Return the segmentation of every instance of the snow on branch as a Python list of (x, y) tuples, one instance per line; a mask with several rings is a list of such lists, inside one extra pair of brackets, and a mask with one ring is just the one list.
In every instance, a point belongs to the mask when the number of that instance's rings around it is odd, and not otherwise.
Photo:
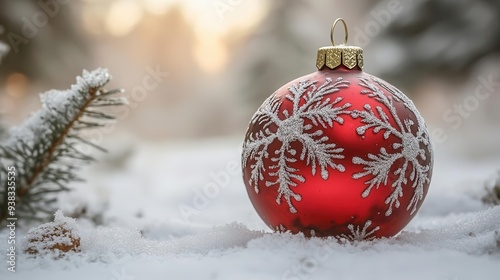
[[(53, 209), (48, 206), (54, 200), (51, 194), (66, 190), (69, 182), (81, 180), (76, 173), (81, 163), (94, 161), (92, 157), (79, 150), (77, 146), (81, 144), (89, 145), (102, 150), (100, 147), (80, 137), (78, 132), (82, 129), (99, 127), (104, 125), (106, 121), (113, 120), (115, 117), (96, 109), (105, 106), (116, 106), (125, 104), (127, 100), (110, 96), (123, 91), (118, 89), (109, 91), (102, 89), (111, 79), (106, 69), (97, 69), (91, 72), (84, 70), (82, 76), (77, 78), (76, 84), (72, 85), (69, 90), (49, 90), (41, 95), (42, 108), (31, 116), (21, 125), (11, 130), (5, 142), (0, 144), (0, 167), (3, 175), (8, 167), (15, 167), (16, 203), (16, 213), (17, 217), (31, 218), (38, 217), (40, 213), (53, 213)], [(10, 215), (7, 205), (7, 193), (8, 187), (6, 179), (0, 182), (5, 182), (4, 186), (0, 191), (0, 223)]]

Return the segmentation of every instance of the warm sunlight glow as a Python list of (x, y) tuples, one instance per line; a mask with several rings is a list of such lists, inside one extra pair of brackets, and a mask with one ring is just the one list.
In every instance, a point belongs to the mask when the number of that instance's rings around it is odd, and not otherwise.
[(7, 94), (13, 97), (21, 97), (25, 95), (27, 91), (29, 82), (27, 78), (24, 74), (20, 73), (13, 73), (7, 77), (5, 84), (5, 90)]
[(237, 0), (216, 0), (212, 1), (194, 0), (187, 0), (180, 2), (184, 16), (191, 24), (195, 32), (198, 41), (194, 47), (194, 56), (196, 61), (203, 70), (209, 73), (215, 73), (221, 71), (226, 65), (228, 61), (229, 53), (226, 40), (231, 32), (237, 32), (241, 34), (246, 34), (250, 29), (258, 24), (265, 14), (265, 6), (262, 0), (249, 1)]
[(200, 37), (199, 42), (195, 45), (194, 52), (194, 57), (198, 64), (205, 72), (210, 73), (215, 73), (221, 71), (226, 65), (228, 58), (228, 51), (225, 45), (218, 39), (211, 37)]
[(144, 0), (143, 3), (144, 7), (148, 13), (154, 14), (157, 15), (161, 15), (165, 13), (169, 10), (171, 6), (177, 2), (176, 0)]
[(262, 0), (247, 1), (241, 0), (215, 0), (211, 1), (201, 0), (186, 0), (181, 1), (184, 14), (190, 23), (191, 22), (194, 28), (200, 31), (213, 33), (221, 35), (225, 34), (237, 29), (247, 29), (257, 24), (265, 14), (265, 2)]
[[(209, 73), (217, 73), (224, 69), (227, 65), (230, 54), (229, 45), (251, 33), (258, 25), (265, 16), (268, 8), (264, 0), (245, 1), (241, 0), (117, 0), (111, 0), (100, 2), (93, 0), (85, 0), (89, 3), (82, 15), (82, 24), (89, 33), (98, 35), (104, 32), (113, 36), (118, 37), (129, 35), (131, 31), (147, 19), (148, 24), (158, 24), (155, 28), (162, 29), (161, 22), (168, 22), (160, 16), (166, 16), (170, 9), (179, 7), (183, 17), (187, 21), (195, 35), (192, 57), (201, 69)], [(148, 28), (143, 28), (144, 33), (133, 35), (142, 36), (148, 38), (147, 34)], [(168, 28), (175, 28), (175, 21), (172, 26)], [(158, 34), (154, 36), (163, 36)]]
[(88, 31), (94, 34), (100, 34), (102, 29), (114, 36), (124, 36), (128, 34), (145, 18), (152, 15), (164, 15), (174, 6), (180, 7), (183, 14), (196, 32), (203, 32), (211, 35), (215, 37), (222, 38), (230, 34), (234, 35), (235, 31), (244, 36), (263, 19), (267, 11), (267, 3), (263, 0), (254, 0), (250, 1), (238, 0), (125, 0), (110, 0), (106, 1), (86, 0), (87, 5), (82, 17), (83, 24)]
[(130, 0), (121, 0), (113, 3), (107, 15), (105, 23), (105, 27), (107, 31), (111, 34), (115, 36), (123, 36), (128, 34), (141, 20), (143, 16), (142, 8), (136, 1)]

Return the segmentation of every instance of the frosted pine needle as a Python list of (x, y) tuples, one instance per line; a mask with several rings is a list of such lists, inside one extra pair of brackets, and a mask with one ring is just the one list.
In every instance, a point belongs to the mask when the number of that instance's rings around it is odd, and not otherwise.
[(1, 176), (5, 176), (7, 167), (15, 167), (16, 203), (16, 216), (26, 218), (35, 218), (44, 213), (54, 213), (50, 205), (54, 200), (53, 194), (67, 189), (68, 182), (79, 181), (76, 171), (82, 163), (93, 161), (93, 158), (78, 149), (79, 144), (89, 145), (102, 150), (100, 147), (80, 137), (79, 133), (81, 129), (93, 128), (103, 126), (106, 122), (114, 119), (114, 117), (97, 109), (106, 106), (116, 106), (126, 104), (126, 100), (110, 96), (123, 91), (119, 90), (106, 91), (102, 88), (111, 80), (108, 71), (104, 69), (97, 69), (90, 72), (84, 70), (82, 76), (78, 77), (76, 83), (67, 90), (50, 90), (41, 94), (42, 109), (32, 114), (21, 126), (11, 129), (8, 139), (0, 146), (0, 182), (5, 182), (0, 192), (1, 199), (0, 203), (0, 222), (11, 216), (7, 206), (7, 181)]

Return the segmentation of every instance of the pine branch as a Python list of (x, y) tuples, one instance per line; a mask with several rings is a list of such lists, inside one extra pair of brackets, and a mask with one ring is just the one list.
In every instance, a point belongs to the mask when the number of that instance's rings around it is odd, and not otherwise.
[(117, 106), (126, 104), (125, 99), (110, 97), (122, 90), (105, 91), (103, 88), (110, 80), (107, 70), (99, 69), (91, 72), (84, 71), (82, 76), (77, 78), (77, 83), (68, 90), (63, 91), (51, 90), (41, 95), (43, 108), (36, 112), (20, 127), (13, 129), (6, 141), (0, 147), (0, 184), (5, 184), (0, 193), (0, 223), (12, 215), (8, 208), (8, 181), (5, 177), (8, 173), (8, 168), (15, 168), (16, 201), (15, 213), (18, 218), (31, 219), (43, 218), (39, 213), (53, 213), (51, 206), (55, 199), (57, 193), (68, 190), (68, 183), (81, 180), (76, 173), (82, 164), (94, 161), (92, 157), (84, 153), (79, 149), (79, 145), (86, 145), (102, 150), (99, 146), (82, 138), (77, 134), (83, 129), (99, 127), (114, 117), (96, 109), (105, 106)]

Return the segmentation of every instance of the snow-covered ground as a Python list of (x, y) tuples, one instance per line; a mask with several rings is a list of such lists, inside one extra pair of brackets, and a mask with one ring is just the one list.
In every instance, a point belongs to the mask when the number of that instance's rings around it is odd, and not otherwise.
[[(35, 258), (29, 257), (18, 251), (15, 274), (7, 271), (6, 254), (2, 253), (0, 279), (104, 279), (115, 280), (148, 279), (417, 279), (441, 280), (500, 279), (500, 248), (498, 232), (500, 228), (500, 207), (488, 208), (480, 199), (500, 168), (500, 160), (467, 161), (438, 149), (430, 191), (419, 213), (398, 237), (370, 242), (341, 244), (333, 239), (307, 239), (298, 235), (272, 233), (258, 217), (247, 196), (239, 170), (232, 168), (240, 162), (240, 139), (219, 139), (210, 141), (139, 145), (132, 149), (121, 148), (116, 141), (105, 143), (112, 151), (105, 160), (84, 172), (87, 183), (74, 185), (75, 191), (60, 196), (60, 207), (64, 213), (72, 213), (86, 206), (86, 217), (94, 217), (104, 225), (96, 226), (84, 217), (77, 220), (81, 237), (81, 253), (69, 254), (66, 258), (55, 260), (49, 256)], [(0, 231), (0, 252), (7, 252), (7, 230)], [(203, 187), (211, 183), (219, 187), (207, 196)], [(28, 229), (18, 229), (16, 238), (21, 243)]]

